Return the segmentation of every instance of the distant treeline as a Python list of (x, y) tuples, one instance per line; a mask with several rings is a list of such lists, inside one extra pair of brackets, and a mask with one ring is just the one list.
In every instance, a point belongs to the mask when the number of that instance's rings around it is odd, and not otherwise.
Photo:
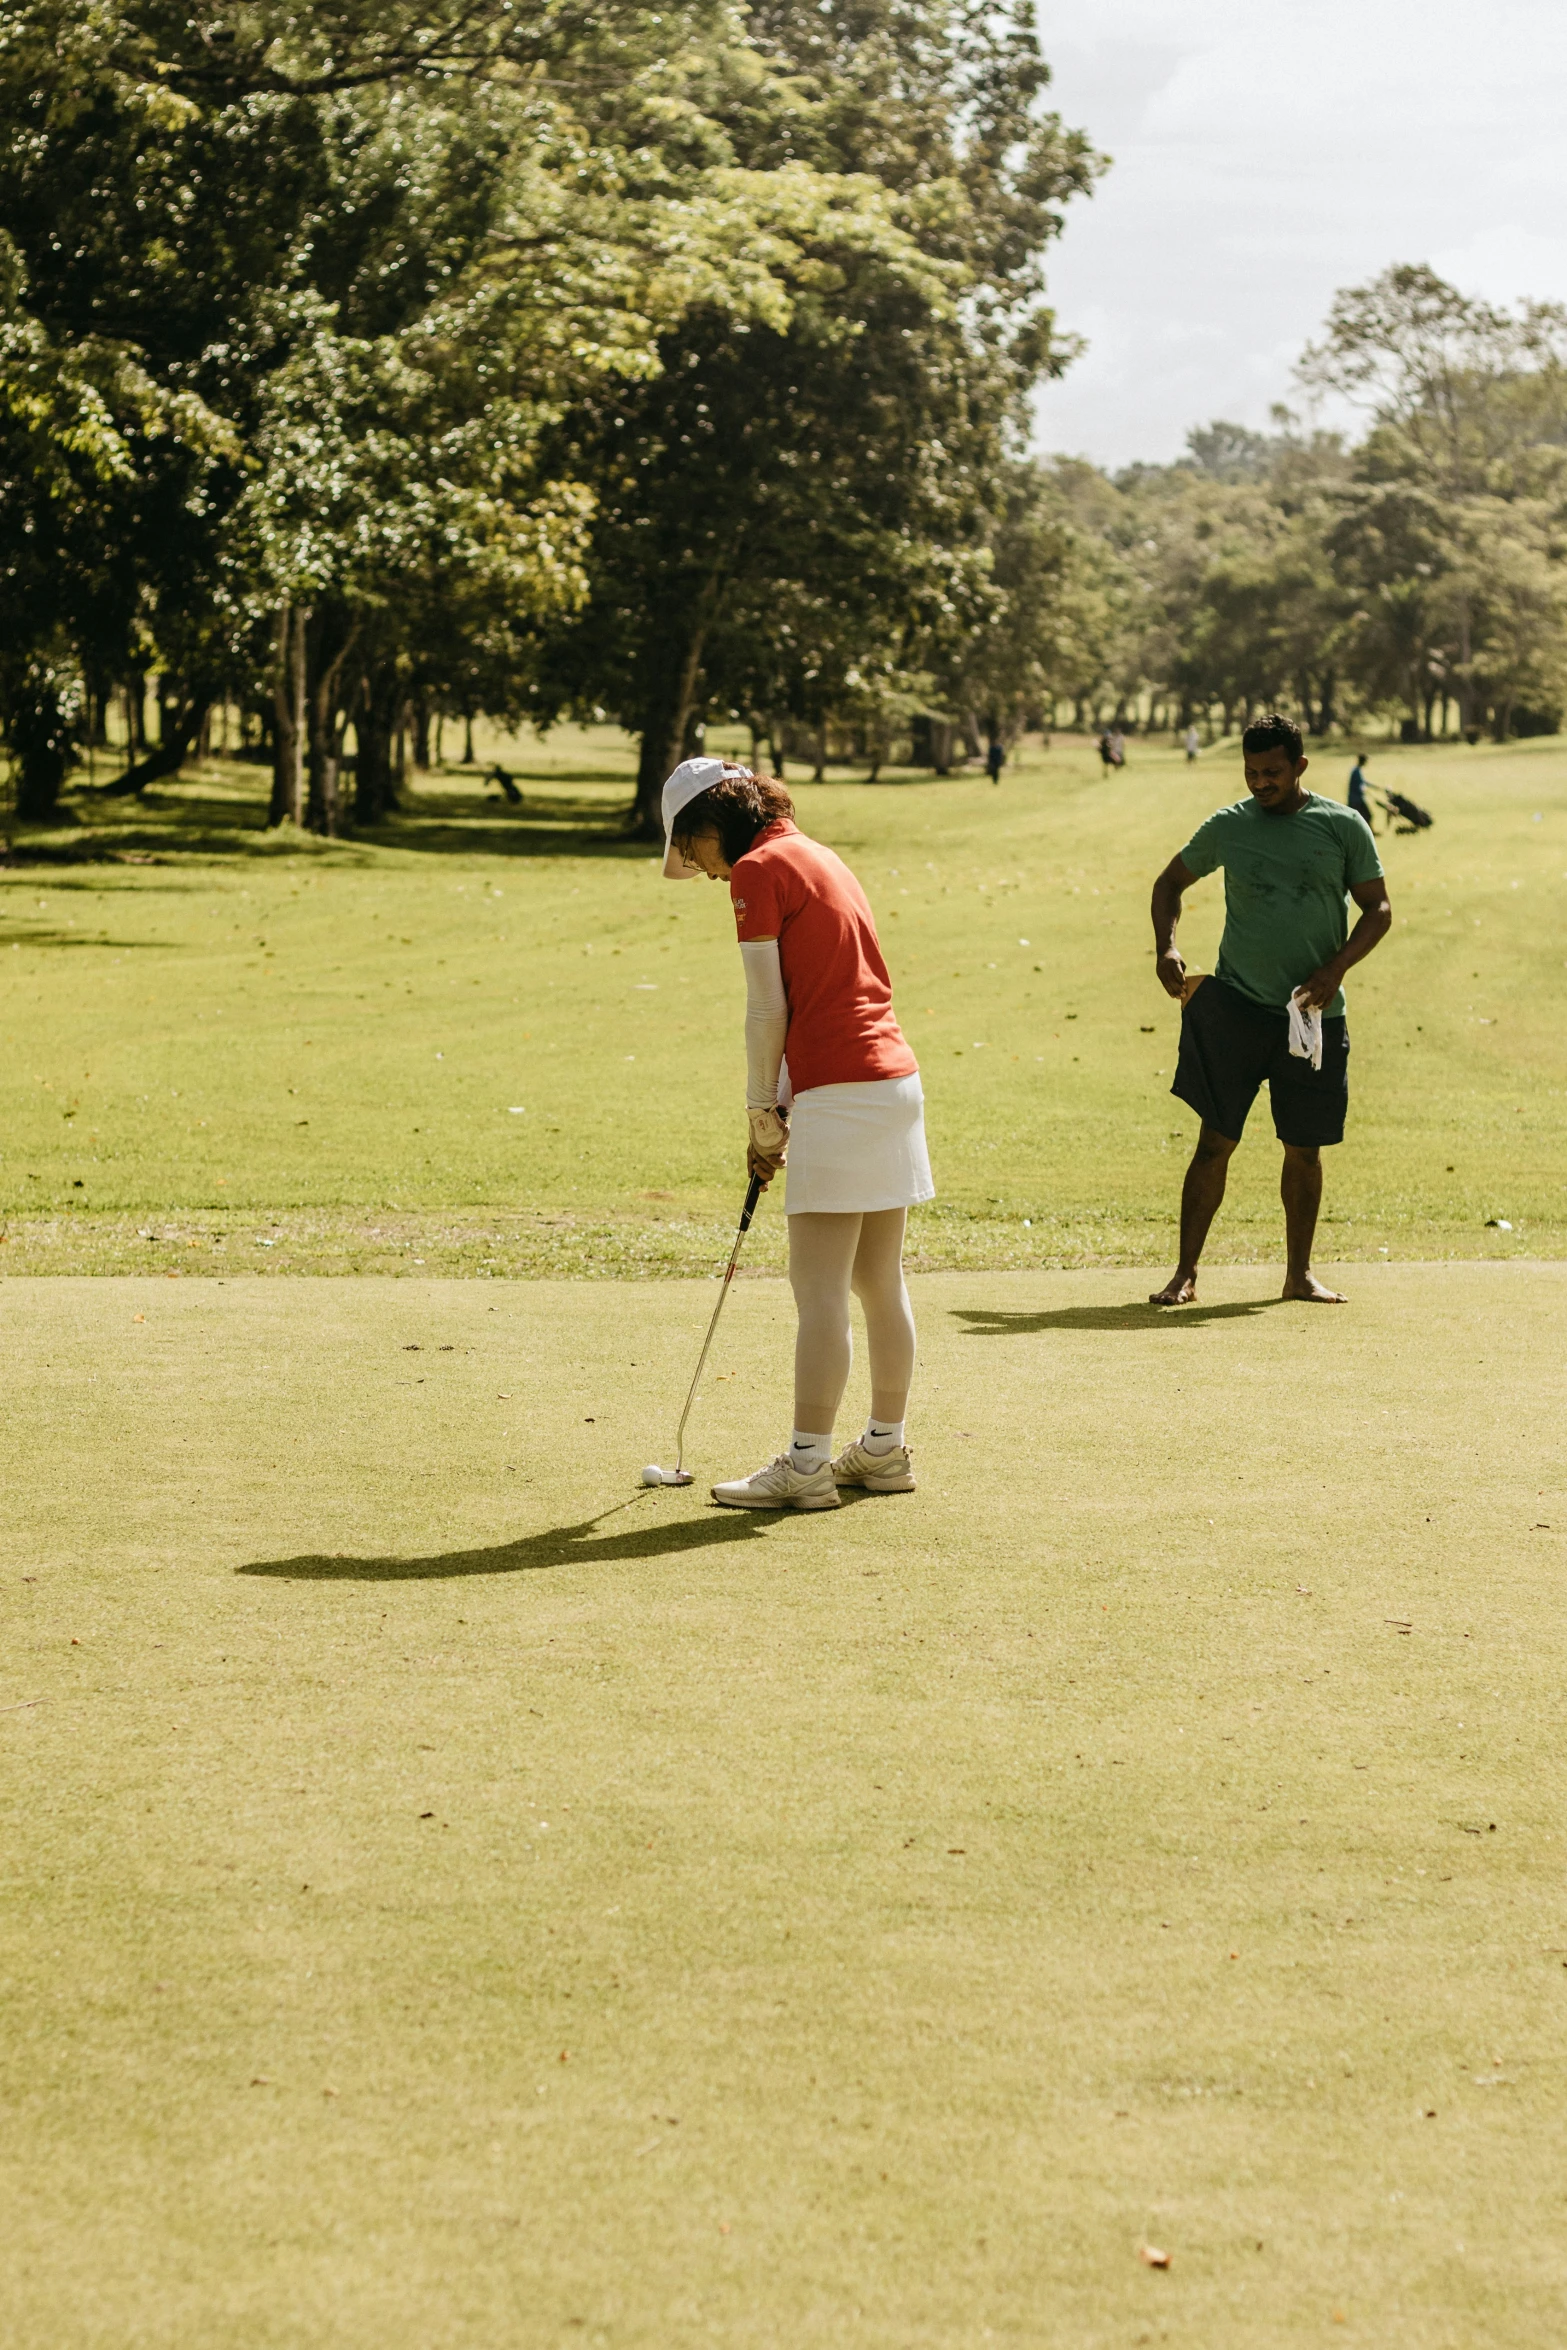
[[(1296, 372), (1305, 407), (1362, 410), (1362, 436), (1312, 429), (1281, 407), (1267, 435), (1222, 422), (1190, 434), (1186, 459), (1112, 475), (1067, 459), (1033, 471), (1020, 512), (1025, 546), (1058, 548), (1051, 593), (1039, 597), (1042, 705), (1068, 700), (1079, 724), (1136, 719), (1182, 728), (1194, 719), (1228, 731), (1261, 706), (1287, 705), (1316, 733), (1380, 716), (1414, 738), (1556, 731), (1567, 695), (1567, 312), (1535, 303), (1504, 312), (1465, 297), (1426, 268), (1401, 266), (1337, 298), (1320, 341), (1307, 349)], [(997, 576), (1026, 566), (1001, 540)], [(1052, 574), (1041, 551), (1028, 575)]]
[(1043, 254), (1104, 160), (1050, 111), (1030, 0), (780, 0), (739, 13), (721, 0), (552, 0), (525, 12), (505, 0), (256, 0), (195, 15), (165, 0), (13, 0), (0, 27), (0, 719), (22, 816), (45, 821), (88, 745), (125, 745), (110, 791), (139, 792), (201, 747), (220, 708), (272, 767), (272, 818), (330, 832), (383, 817), (440, 721), (613, 720), (640, 738), (639, 821), (652, 822), (662, 775), (713, 720), (749, 724), (759, 757), (929, 761), (1055, 720), (1233, 724), (1259, 703), (1287, 699), (1320, 726), (1369, 710), (1472, 730), (1552, 723), (1561, 701), (1564, 321), (1546, 309), (1494, 314), (1416, 270), (1340, 300), (1305, 385), (1365, 402), (1369, 429), (1356, 446), (1283, 417), (1269, 436), (1213, 426), (1181, 464), (1116, 475), (1026, 456), (1029, 391), (1071, 359), (1045, 301)]

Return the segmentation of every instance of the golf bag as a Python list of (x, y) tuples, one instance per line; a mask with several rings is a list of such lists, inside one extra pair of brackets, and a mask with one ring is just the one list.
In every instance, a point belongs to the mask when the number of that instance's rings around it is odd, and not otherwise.
[(1382, 797), (1386, 812), (1397, 819), (1395, 829), (1402, 833), (1410, 833), (1432, 827), (1434, 820), (1430, 813), (1404, 795), (1395, 791), (1384, 790)]

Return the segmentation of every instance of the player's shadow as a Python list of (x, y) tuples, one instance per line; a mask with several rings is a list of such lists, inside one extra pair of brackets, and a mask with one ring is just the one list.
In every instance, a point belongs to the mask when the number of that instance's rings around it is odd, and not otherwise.
[(1135, 1300), (1116, 1306), (1085, 1306), (1033, 1312), (1012, 1312), (975, 1308), (954, 1308), (954, 1318), (970, 1325), (964, 1335), (1018, 1336), (1050, 1331), (1135, 1331), (1186, 1327), (1192, 1324), (1251, 1317), (1286, 1301), (1276, 1297), (1209, 1305), (1158, 1307)]
[(622, 1561), (651, 1561), (688, 1552), (764, 1539), (767, 1526), (751, 1514), (720, 1510), (672, 1522), (646, 1517), (608, 1534), (599, 1531), (605, 1519), (654, 1499), (651, 1491), (585, 1521), (518, 1538), (495, 1546), (413, 1557), (307, 1554), (284, 1559), (249, 1563), (235, 1570), (241, 1575), (282, 1580), (384, 1582), (512, 1573)]

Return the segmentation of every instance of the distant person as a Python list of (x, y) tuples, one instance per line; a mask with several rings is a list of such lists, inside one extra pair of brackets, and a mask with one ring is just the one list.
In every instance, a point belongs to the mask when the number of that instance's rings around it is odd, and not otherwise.
[(1109, 738), (1110, 764), (1118, 769), (1124, 766), (1126, 754), (1125, 737), (1118, 727), (1111, 731)]
[(1370, 829), (1375, 830), (1372, 806), (1368, 797), (1368, 779), (1363, 771), (1370, 755), (1364, 751), (1359, 751), (1349, 777), (1347, 798), (1349, 807), (1364, 819)]
[(1108, 773), (1114, 765), (1114, 756), (1110, 731), (1106, 730), (1100, 733), (1097, 747), (1103, 770)]
[(993, 785), (999, 784), (1002, 770), (1006, 762), (1006, 753), (999, 737), (991, 737), (986, 758), (986, 768)]
[[(1182, 1190), (1179, 1266), (1151, 1303), (1174, 1306), (1194, 1301), (1200, 1255), (1225, 1191), (1228, 1165), (1264, 1078), (1284, 1159), (1281, 1183), (1288, 1251), (1284, 1298), (1343, 1303), (1342, 1295), (1317, 1280), (1309, 1263), (1322, 1192), (1321, 1148), (1342, 1141), (1347, 1109), (1348, 1035), (1341, 981), (1387, 935), (1392, 919), (1378, 853), (1366, 823), (1351, 808), (1302, 789), (1306, 761), (1299, 729), (1276, 714), (1246, 727), (1242, 740), (1247, 798), (1208, 817), (1158, 878), (1151, 898), (1159, 981), (1183, 1006), (1174, 1094), (1197, 1112), (1202, 1126)], [(1175, 939), (1184, 892), (1220, 865), (1225, 873), (1225, 921), (1215, 976), (1188, 976)], [(1291, 998), (1320, 1013), (1320, 1050), (1309, 1057), (1291, 1050)], [(1353, 931), (1348, 931), (1346, 892), (1362, 911)]]
[(1201, 746), (1199, 733), (1196, 724), (1188, 725), (1184, 738), (1184, 745), (1187, 764), (1194, 763), (1198, 758)]

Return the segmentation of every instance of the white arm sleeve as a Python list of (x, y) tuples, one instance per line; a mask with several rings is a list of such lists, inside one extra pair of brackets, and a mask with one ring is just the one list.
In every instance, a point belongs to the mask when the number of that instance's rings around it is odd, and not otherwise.
[(779, 1075), (788, 1027), (788, 1005), (782, 977), (777, 939), (740, 943), (747, 986), (745, 1029), (747, 1053), (747, 1109), (771, 1108), (777, 1103)]

